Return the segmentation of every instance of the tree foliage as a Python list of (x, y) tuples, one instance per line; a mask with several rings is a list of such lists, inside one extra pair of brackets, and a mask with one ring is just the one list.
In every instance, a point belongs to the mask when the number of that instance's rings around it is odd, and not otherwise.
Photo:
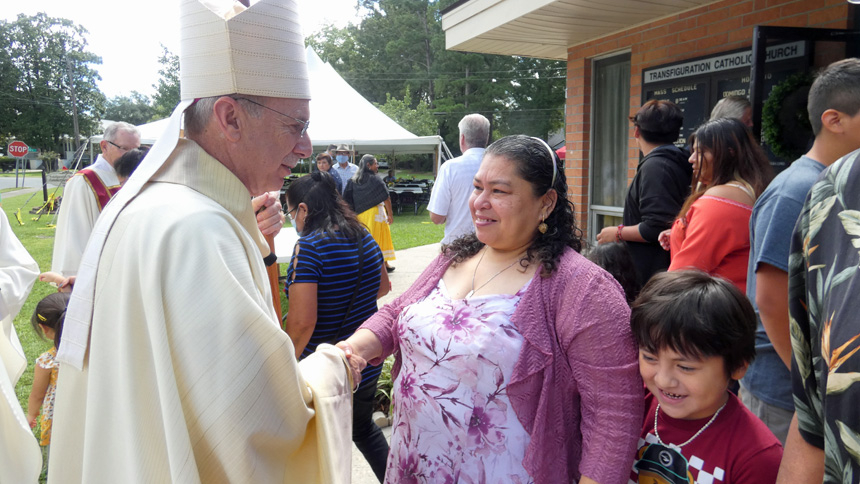
[(324, 60), (330, 63), (346, 81), (370, 101), (379, 104), (389, 104), (391, 98), (405, 100), (408, 92), (413, 110), (422, 102), (435, 114), (440, 133), (451, 147), (457, 147), (457, 124), (464, 115), (475, 112), (483, 114), (491, 120), (493, 131), (499, 135), (522, 133), (544, 137), (563, 125), (565, 63), (560, 61), (450, 51), (445, 49), (445, 37), (441, 25), (441, 11), (456, 0), (357, 0), (359, 10), (366, 13), (359, 25), (350, 25), (344, 28), (326, 27), (309, 38), (308, 42)]
[(133, 90), (130, 96), (117, 96), (107, 101), (104, 118), (113, 121), (124, 121), (136, 125), (144, 124), (152, 120), (155, 113), (155, 109), (151, 104), (150, 100), (147, 96)]
[(162, 54), (158, 60), (162, 67), (159, 71), (160, 79), (152, 86), (157, 90), (153, 97), (153, 107), (156, 118), (165, 118), (170, 116), (181, 99), (180, 82), (180, 71), (179, 56), (173, 53), (162, 44)]
[(436, 134), (438, 131), (438, 123), (428, 105), (424, 100), (420, 100), (415, 108), (411, 107), (412, 103), (411, 94), (408, 90), (402, 100), (391, 97), (389, 93), (385, 103), (376, 105), (380, 110), (399, 124), (405, 129), (418, 136), (427, 136)]
[(0, 40), (2, 52), (0, 56), (0, 133), (4, 137), (14, 137), (42, 149), (60, 151), (62, 136), (73, 134), (73, 106), (71, 94), (73, 88), (76, 96), (79, 130), (83, 138), (98, 131), (98, 121), (104, 109), (105, 98), (95, 83), (101, 76), (90, 66), (101, 63), (101, 58), (87, 51), (86, 29), (66, 19), (49, 17), (44, 12), (31, 16), (20, 14), (15, 21), (0, 21)]

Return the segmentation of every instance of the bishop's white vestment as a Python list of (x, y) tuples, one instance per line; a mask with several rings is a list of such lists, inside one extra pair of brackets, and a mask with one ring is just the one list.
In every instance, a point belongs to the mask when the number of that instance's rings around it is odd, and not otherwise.
[(164, 165), (119, 214), (109, 232), (97, 268), (90, 340), (82, 371), (61, 363), (55, 404), (49, 483), (245, 483), (349, 483), (351, 443), (351, 388), (342, 352), (332, 347), (314, 355), (308, 363), (297, 364), (291, 339), (278, 326), (261, 251), (268, 251), (258, 229), (247, 189), (234, 175), (192, 141), (181, 140)]
[[(62, 274), (67, 277), (76, 275), (89, 237), (102, 208), (93, 188), (85, 177), (81, 175), (77, 175), (70, 178), (67, 182), (64, 189), (56, 226), (51, 270)], [(99, 154), (96, 162), (88, 168), (96, 174), (104, 186), (110, 189), (115, 189), (120, 185), (113, 166)]]
[(25, 302), (39, 274), (38, 265), (13, 233), (5, 213), (0, 212), (0, 483), (37, 483), (42, 465), (41, 451), (15, 393), (15, 386), (27, 367), (27, 361), (14, 327), (13, 321)]

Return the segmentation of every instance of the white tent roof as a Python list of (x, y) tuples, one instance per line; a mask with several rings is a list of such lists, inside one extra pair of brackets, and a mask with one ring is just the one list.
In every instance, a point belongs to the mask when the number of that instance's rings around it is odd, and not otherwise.
[(316, 151), (324, 150), (331, 144), (347, 143), (354, 146), (355, 150), (360, 152), (389, 153), (432, 153), (439, 148), (442, 141), (441, 136), (416, 136), (402, 127), (382, 112), (349, 85), (335, 70), (330, 64), (323, 62), (309, 45), (306, 52), (311, 88), (312, 99), (310, 105), (312, 117), (309, 132)]
[[(442, 153), (437, 151), (443, 143), (441, 136), (416, 136), (383, 113), (351, 87), (328, 63), (324, 63), (310, 46), (306, 50), (312, 98), (310, 108), (312, 118), (308, 132), (316, 152), (325, 150), (330, 144), (348, 143), (358, 152), (381, 154)], [(141, 144), (153, 144), (165, 129), (169, 120), (164, 119), (137, 126), (141, 133)], [(103, 138), (99, 135), (89, 138), (92, 143), (98, 142)]]
[(169, 123), (169, 118), (165, 118), (160, 120), (137, 126), (138, 129), (141, 135), (141, 144), (152, 145), (159, 138), (166, 128)]

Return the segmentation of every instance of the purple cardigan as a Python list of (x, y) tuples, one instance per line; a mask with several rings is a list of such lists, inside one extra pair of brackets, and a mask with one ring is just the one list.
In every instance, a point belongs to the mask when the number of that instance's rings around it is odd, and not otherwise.
[[(506, 391), (516, 414), (530, 438), (523, 464), (537, 484), (570, 483), (584, 475), (602, 484), (627, 483), (642, 424), (644, 392), (638, 369), (638, 354), (629, 325), (629, 309), (619, 285), (610, 275), (571, 249), (567, 249), (561, 258), (557, 269), (548, 279), (536, 274), (516, 308), (511, 320), (525, 338)], [(405, 307), (425, 298), (438, 283), (452, 261), (444, 255), (439, 255), (409, 289), (361, 325), (376, 334), (382, 345), (384, 355), (368, 363), (379, 364), (389, 355), (398, 351), (400, 342), (394, 328), (399, 315)], [(393, 378), (399, 371), (401, 362), (399, 352), (393, 370)]]

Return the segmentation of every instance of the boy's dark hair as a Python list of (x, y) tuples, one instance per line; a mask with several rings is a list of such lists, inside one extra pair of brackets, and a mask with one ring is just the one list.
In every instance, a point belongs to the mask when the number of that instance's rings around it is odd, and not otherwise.
[(115, 171), (118, 177), (129, 178), (137, 168), (148, 152), (148, 149), (144, 148), (139, 148), (130, 150), (121, 156), (116, 162), (114, 166)]
[(619, 242), (613, 242), (592, 247), (586, 255), (588, 259), (601, 267), (614, 277), (619, 283), (624, 291), (628, 304), (631, 304), (640, 289), (634, 263), (626, 244)]
[(860, 59), (854, 58), (848, 58), (831, 64), (817, 76), (809, 92), (807, 108), (810, 122), (814, 135), (818, 136), (822, 128), (821, 116), (827, 109), (833, 109), (854, 117), (860, 110)]
[(59, 347), (66, 310), (70, 297), (70, 293), (57, 292), (57, 293), (50, 294), (38, 302), (31, 318), (31, 324), (35, 332), (44, 339), (44, 333), (41, 328), (40, 324), (48, 327), (54, 330), (54, 346)]
[(674, 103), (666, 100), (650, 100), (644, 104), (630, 120), (639, 129), (641, 137), (648, 143), (659, 144), (670, 144), (675, 142), (679, 137), (684, 118), (682, 110)]
[(755, 358), (756, 314), (745, 295), (730, 282), (697, 270), (684, 270), (672, 272), (658, 273), (650, 279), (632, 305), (631, 326), (634, 337), (639, 347), (654, 354), (665, 347), (685, 356), (696, 358), (719, 356), (724, 359), (726, 372), (729, 376)]

